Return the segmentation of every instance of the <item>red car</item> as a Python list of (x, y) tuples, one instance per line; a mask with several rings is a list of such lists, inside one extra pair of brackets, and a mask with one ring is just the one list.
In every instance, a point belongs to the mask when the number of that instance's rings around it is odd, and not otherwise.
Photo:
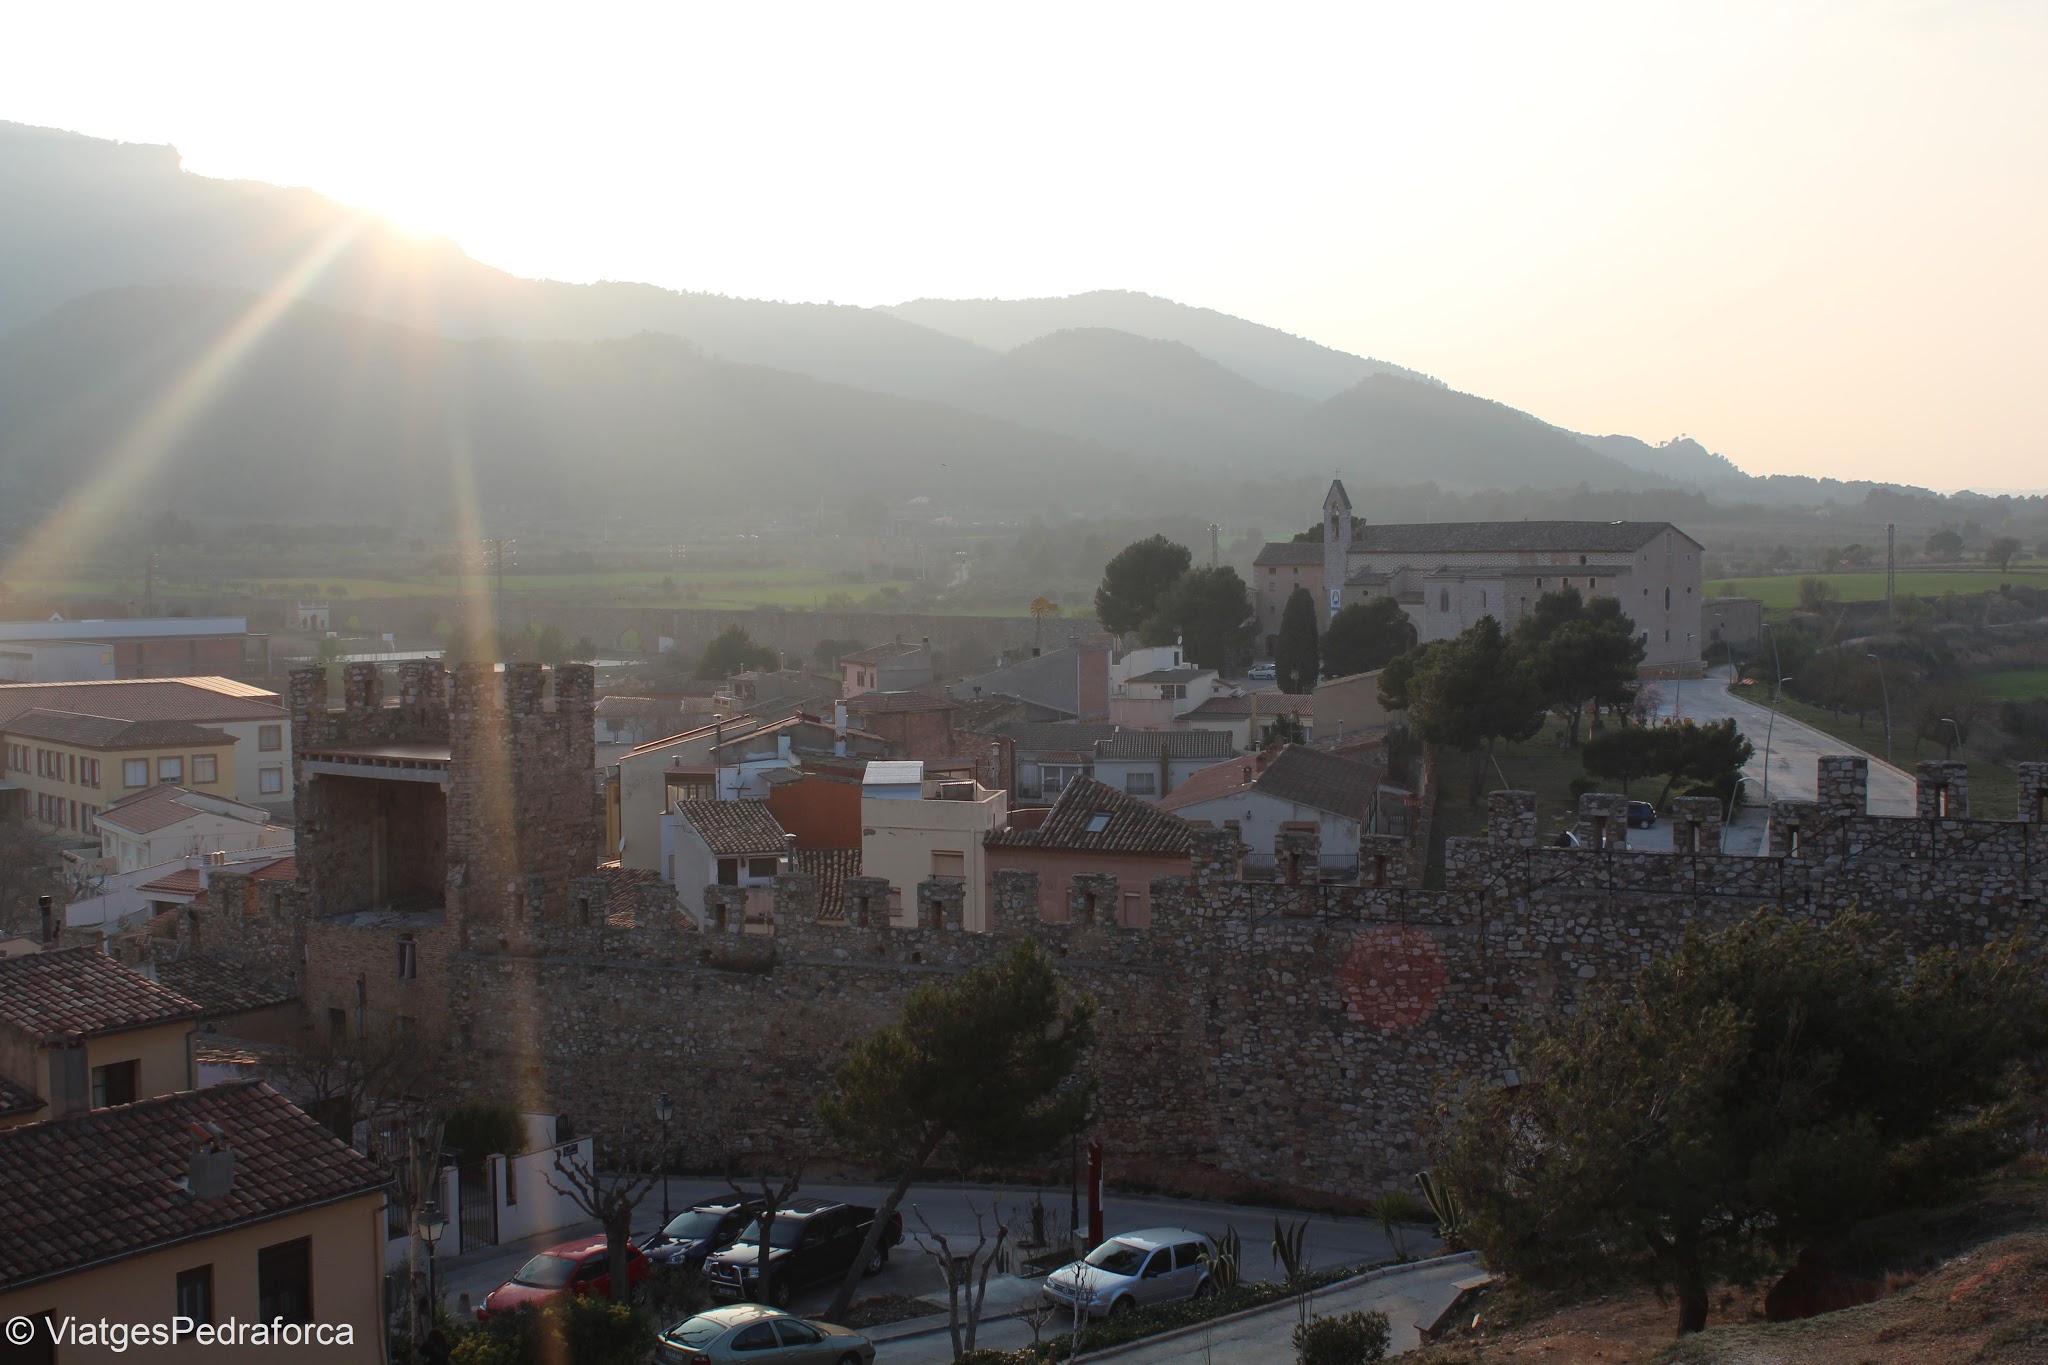
[[(476, 1310), (479, 1320), (547, 1302), (564, 1294), (610, 1297), (609, 1263), (606, 1240), (601, 1236), (558, 1244), (532, 1257), (513, 1277), (493, 1290)], [(650, 1262), (637, 1246), (628, 1246), (628, 1286), (640, 1285), (650, 1274)]]

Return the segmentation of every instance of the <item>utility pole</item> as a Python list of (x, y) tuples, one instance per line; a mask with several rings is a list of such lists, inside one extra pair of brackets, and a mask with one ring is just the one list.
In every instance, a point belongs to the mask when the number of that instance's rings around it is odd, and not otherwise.
[(1895, 586), (1896, 556), (1896, 523), (1887, 523), (1887, 559), (1885, 599), (1888, 625), (1893, 622), (1893, 602)]
[(1213, 569), (1217, 567), (1219, 558), (1219, 548), (1220, 526), (1212, 522), (1207, 528), (1211, 534), (1211, 556), (1210, 567)]
[(504, 576), (508, 559), (516, 560), (516, 540), (511, 538), (489, 538), (481, 541), (480, 546), (488, 560), (495, 577), (494, 612), (501, 644), (506, 640), (506, 624), (504, 612)]

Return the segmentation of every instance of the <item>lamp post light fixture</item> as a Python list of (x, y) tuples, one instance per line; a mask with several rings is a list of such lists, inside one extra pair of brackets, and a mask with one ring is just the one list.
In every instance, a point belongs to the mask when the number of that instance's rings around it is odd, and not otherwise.
[(1766, 810), (1771, 808), (1771, 769), (1770, 764), (1772, 743), (1780, 689), (1784, 683), (1791, 681), (1789, 677), (1780, 677), (1774, 686), (1764, 754), (1764, 795)]
[(1965, 745), (1958, 722), (1954, 718), (1941, 717), (1939, 722), (1948, 725), (1954, 735), (1955, 745), (1955, 752), (1967, 758)]
[(430, 1319), (439, 1317), (440, 1307), (435, 1249), (447, 1226), (447, 1219), (437, 1199), (430, 1199), (420, 1212), (415, 1225), (415, 1232), (426, 1245), (428, 1255)]
[(1886, 750), (1885, 760), (1888, 765), (1893, 763), (1892, 718), (1888, 695), (1888, 687), (1881, 657), (1873, 651), (1866, 656), (1877, 664), (1883, 700), (1885, 724), (1884, 733)]
[(669, 1164), (669, 1126), (673, 1112), (672, 1099), (666, 1091), (657, 1095), (655, 1102), (655, 1112), (661, 1126), (662, 1140), (660, 1153), (663, 1197), (662, 1225), (664, 1230), (671, 1220), (669, 1176), (667, 1168)]

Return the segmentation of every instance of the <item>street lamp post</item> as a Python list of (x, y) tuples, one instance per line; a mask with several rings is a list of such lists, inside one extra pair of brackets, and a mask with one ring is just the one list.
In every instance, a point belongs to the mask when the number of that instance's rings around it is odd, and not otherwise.
[(415, 1228), (417, 1234), (427, 1247), (429, 1267), (429, 1289), (430, 1321), (439, 1317), (440, 1308), (435, 1250), (436, 1244), (445, 1231), (447, 1221), (437, 1199), (430, 1199), (420, 1212)]
[(1954, 748), (1956, 753), (1961, 754), (1966, 758), (1966, 750), (1959, 726), (1955, 719), (1943, 717), (1939, 722), (1949, 726), (1954, 736)]
[(669, 1178), (667, 1168), (669, 1164), (669, 1126), (673, 1111), (672, 1099), (667, 1092), (660, 1092), (655, 1101), (655, 1111), (661, 1127), (662, 1139), (660, 1152), (663, 1200), (662, 1227), (666, 1228), (671, 1219)]
[(1888, 765), (1893, 762), (1892, 719), (1888, 696), (1888, 687), (1881, 657), (1876, 652), (1867, 653), (1868, 658), (1877, 663), (1884, 708), (1885, 726), (1884, 731), (1886, 750), (1885, 758)]
[(1764, 799), (1767, 812), (1771, 805), (1771, 769), (1770, 765), (1772, 742), (1779, 698), (1779, 688), (1790, 678), (1780, 677), (1774, 686), (1764, 754)]

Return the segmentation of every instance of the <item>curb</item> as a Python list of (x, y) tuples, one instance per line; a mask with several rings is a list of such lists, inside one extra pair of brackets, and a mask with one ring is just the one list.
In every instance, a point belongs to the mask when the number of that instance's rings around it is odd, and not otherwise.
[(1217, 1326), (1238, 1322), (1316, 1297), (1381, 1279), (1443, 1265), (1458, 1263), (1477, 1263), (1477, 1252), (1468, 1251), (1375, 1268), (1305, 1293), (1276, 1300), (1269, 1303), (1071, 1358), (1089, 1361), (1108, 1360), (1117, 1356), (1208, 1331)]
[[(1257, 1316), (1315, 1297), (1350, 1288), (1376, 1280), (1444, 1265), (1477, 1262), (1477, 1252), (1466, 1251), (1374, 1268), (1303, 1294), (1297, 1294), (1200, 1322), (1154, 1334), (1070, 1358), (1075, 1361), (1107, 1360), (1123, 1354), (1169, 1342)], [(884, 1338), (869, 1334), (869, 1339), (878, 1343), (907, 1340), (948, 1330), (949, 1322), (942, 1320), (930, 1327), (921, 1327)], [(983, 1318), (982, 1326), (1018, 1316), (1014, 1312)], [(925, 1319), (908, 1319), (914, 1324)]]

